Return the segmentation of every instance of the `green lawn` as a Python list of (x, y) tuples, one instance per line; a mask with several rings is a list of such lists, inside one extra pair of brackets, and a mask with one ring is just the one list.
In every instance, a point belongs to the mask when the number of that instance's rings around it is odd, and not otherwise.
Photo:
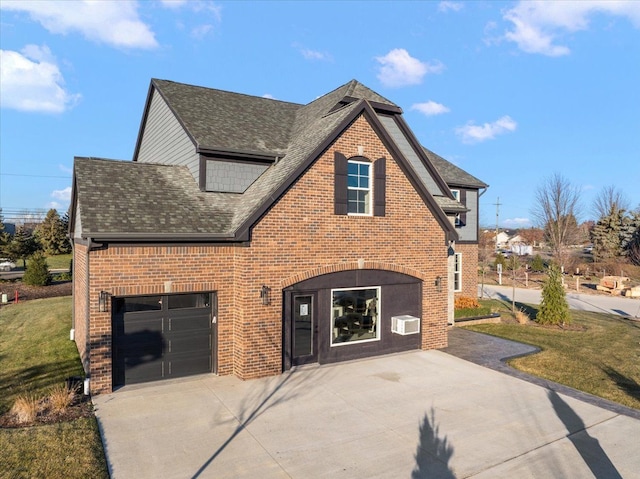
[(61, 255), (50, 256), (46, 258), (47, 264), (50, 270), (53, 269), (69, 269), (72, 256), (71, 254), (63, 254)]
[[(633, 408), (640, 409), (640, 322), (624, 319), (619, 316), (578, 311), (571, 311), (573, 321), (571, 329), (565, 330), (538, 326), (535, 322), (525, 326), (516, 323), (488, 324), (465, 326), (469, 329), (537, 346), (543, 350), (539, 353), (511, 360), (509, 364), (519, 370), (563, 384)], [(510, 305), (495, 301), (492, 308), (508, 318)], [(530, 314), (536, 312), (536, 307), (527, 304), (525, 308)]]
[[(27, 302), (1, 307), (0, 312), (0, 414), (7, 412), (19, 394), (29, 393), (44, 397), (52, 386), (63, 383), (70, 376), (82, 375), (82, 369), (75, 344), (68, 339), (71, 325), (71, 297), (62, 297)], [(95, 418), (91, 417), (51, 425), (12, 429), (0, 429), (0, 477), (95, 478), (108, 478), (103, 449)]]

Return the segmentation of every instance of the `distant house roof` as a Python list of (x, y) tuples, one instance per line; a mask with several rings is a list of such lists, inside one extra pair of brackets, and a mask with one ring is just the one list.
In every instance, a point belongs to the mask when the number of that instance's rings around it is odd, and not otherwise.
[[(76, 158), (74, 176), (74, 194), (78, 201), (78, 211), (72, 211), (72, 224), (78, 214), (84, 237), (112, 240), (172, 239), (233, 240), (247, 241), (253, 224), (354, 119), (363, 114), (383, 138), (384, 129), (376, 113), (400, 114), (402, 110), (398, 106), (354, 80), (305, 105), (297, 104), (154, 79), (151, 84), (149, 99), (154, 88), (164, 99), (201, 154), (225, 153), (237, 155), (254, 155), (277, 159), (243, 194), (201, 191), (186, 167), (135, 162), (140, 143), (140, 134), (133, 162), (88, 158)], [(433, 198), (419, 181), (416, 188), (448, 235), (455, 239), (456, 233), (443, 211), (466, 211), (464, 207), (450, 197)], [(435, 155), (435, 165), (438, 170), (444, 168), (450, 177), (457, 172), (466, 176), (464, 182), (487, 186), (426, 149), (427, 155)], [(402, 154), (396, 153), (400, 162), (404, 161)], [(405, 171), (411, 171), (411, 167), (405, 164)], [(146, 121), (147, 108), (142, 124)]]

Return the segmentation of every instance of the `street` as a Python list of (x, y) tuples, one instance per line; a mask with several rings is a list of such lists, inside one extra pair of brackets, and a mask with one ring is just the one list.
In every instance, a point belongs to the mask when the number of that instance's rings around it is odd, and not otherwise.
[[(614, 314), (636, 320), (640, 320), (640, 299), (617, 296), (610, 296), (579, 293), (568, 291), (566, 296), (570, 309), (604, 313)], [(481, 298), (498, 299), (508, 301), (512, 300), (513, 287), (507, 286), (494, 286), (484, 285), (484, 294), (478, 285), (478, 296)], [(521, 288), (515, 288), (515, 301), (522, 303), (537, 304), (541, 303), (541, 290), (536, 290)]]

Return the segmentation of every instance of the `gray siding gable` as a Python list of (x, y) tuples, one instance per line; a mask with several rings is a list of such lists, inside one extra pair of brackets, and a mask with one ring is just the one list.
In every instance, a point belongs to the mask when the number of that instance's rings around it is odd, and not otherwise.
[(448, 192), (446, 193), (441, 190), (436, 181), (429, 172), (424, 164), (411, 145), (408, 139), (396, 123), (393, 117), (385, 115), (378, 115), (378, 117), (392, 139), (410, 164), (429, 192), (433, 196), (447, 196)]
[(259, 177), (264, 173), (269, 166), (268, 164), (256, 164), (244, 162), (217, 160), (206, 160), (206, 191), (242, 193)]
[(459, 237), (459, 241), (466, 241), (475, 242), (478, 238), (478, 191), (477, 189), (467, 189), (465, 192), (466, 199), (465, 200), (465, 205), (468, 210), (466, 213), (466, 220), (464, 226), (456, 227)]
[(186, 166), (195, 180), (199, 184), (199, 156), (196, 151), (195, 145), (158, 91), (153, 89), (152, 95), (147, 115), (141, 133), (140, 145), (137, 156), (134, 160), (143, 163), (158, 163), (167, 165)]

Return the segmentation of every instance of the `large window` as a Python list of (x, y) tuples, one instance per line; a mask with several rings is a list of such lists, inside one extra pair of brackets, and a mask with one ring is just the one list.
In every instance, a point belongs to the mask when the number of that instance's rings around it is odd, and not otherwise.
[(331, 346), (343, 345), (357, 342), (378, 340), (380, 336), (379, 320), (380, 316), (380, 287), (367, 288), (339, 289), (332, 290), (332, 323)]
[(454, 291), (459, 293), (462, 289), (462, 253), (455, 253), (454, 277)]
[(371, 164), (357, 161), (348, 161), (348, 214), (358, 214), (369, 215), (371, 210), (371, 180), (370, 176), (371, 168)]

